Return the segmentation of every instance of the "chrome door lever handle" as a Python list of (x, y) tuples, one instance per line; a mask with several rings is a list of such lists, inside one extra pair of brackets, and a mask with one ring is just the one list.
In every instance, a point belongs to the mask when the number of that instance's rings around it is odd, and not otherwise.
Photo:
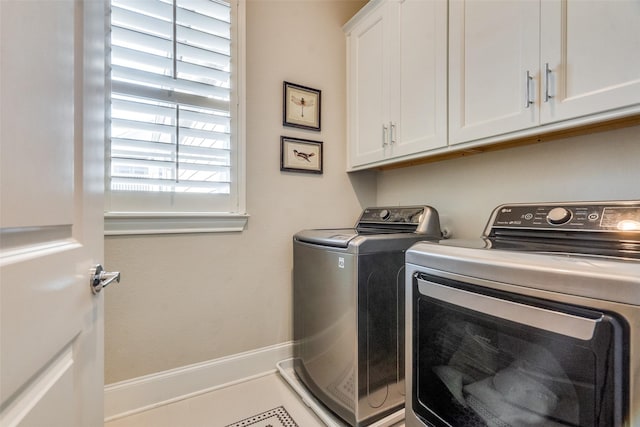
[(110, 284), (115, 281), (120, 283), (120, 272), (108, 272), (104, 271), (103, 266), (99, 264), (94, 267), (90, 269), (90, 286), (93, 294), (98, 294), (104, 288)]

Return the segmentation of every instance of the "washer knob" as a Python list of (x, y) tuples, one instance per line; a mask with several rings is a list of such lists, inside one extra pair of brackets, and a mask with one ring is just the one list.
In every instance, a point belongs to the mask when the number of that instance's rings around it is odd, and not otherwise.
[(547, 220), (550, 224), (555, 225), (559, 225), (567, 223), (571, 218), (572, 215), (570, 210), (562, 207), (558, 207), (551, 209), (547, 215)]
[(390, 215), (390, 214), (389, 210), (385, 209), (384, 209), (380, 211), (379, 215), (382, 220), (385, 220), (389, 219)]

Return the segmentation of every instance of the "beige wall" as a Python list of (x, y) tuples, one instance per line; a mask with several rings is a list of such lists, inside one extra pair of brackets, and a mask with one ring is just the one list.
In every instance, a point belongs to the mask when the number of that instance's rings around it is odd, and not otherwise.
[[(122, 273), (122, 282), (105, 293), (105, 380), (106, 384), (291, 340), (291, 236), (302, 228), (351, 226), (363, 206), (375, 203), (375, 178), (367, 173), (347, 176), (345, 153), (346, 118), (345, 40), (341, 27), (366, 1), (293, 0), (289, 1), (249, 0), (247, 7), (247, 207), (250, 217), (247, 229), (243, 233), (118, 237), (107, 237), (105, 243), (105, 265)], [(322, 131), (318, 133), (282, 127), (282, 84), (285, 80), (322, 90)], [(280, 135), (324, 141), (324, 175), (282, 173), (279, 169)]]
[(443, 217), (443, 225), (451, 228), (456, 238), (475, 238), (480, 236), (493, 208), (503, 203), (521, 202), (640, 199), (640, 126), (489, 153), (480, 154), (469, 157), (380, 173), (377, 182), (377, 204), (401, 204), (426, 203), (433, 205)]

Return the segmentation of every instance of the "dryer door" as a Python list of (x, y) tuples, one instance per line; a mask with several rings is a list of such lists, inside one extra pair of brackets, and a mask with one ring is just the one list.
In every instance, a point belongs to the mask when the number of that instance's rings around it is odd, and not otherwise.
[(625, 370), (628, 353), (628, 331), (625, 320), (613, 314), (496, 290), (431, 275), (417, 274), (413, 276), (413, 370), (412, 407), (418, 415), (435, 426), (460, 426), (493, 425), (518, 427), (524, 425), (594, 427), (622, 426), (629, 389), (624, 380), (629, 374)]

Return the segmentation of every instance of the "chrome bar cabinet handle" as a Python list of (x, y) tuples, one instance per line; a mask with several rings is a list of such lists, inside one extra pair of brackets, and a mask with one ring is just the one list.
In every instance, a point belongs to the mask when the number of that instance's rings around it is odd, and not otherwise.
[(529, 70), (527, 70), (526, 73), (526, 101), (525, 108), (529, 108), (532, 103), (533, 105), (533, 101), (531, 99), (531, 90), (530, 88), (533, 78), (531, 75)]
[(396, 143), (396, 125), (394, 122), (390, 122), (390, 142), (392, 145)]
[(550, 93), (549, 87), (550, 79), (549, 77), (552, 71), (549, 66), (549, 63), (545, 63), (545, 92), (544, 103), (549, 102), (549, 100), (553, 97)]
[(388, 128), (384, 123), (382, 126), (382, 146), (383, 148), (387, 146), (388, 144)]

